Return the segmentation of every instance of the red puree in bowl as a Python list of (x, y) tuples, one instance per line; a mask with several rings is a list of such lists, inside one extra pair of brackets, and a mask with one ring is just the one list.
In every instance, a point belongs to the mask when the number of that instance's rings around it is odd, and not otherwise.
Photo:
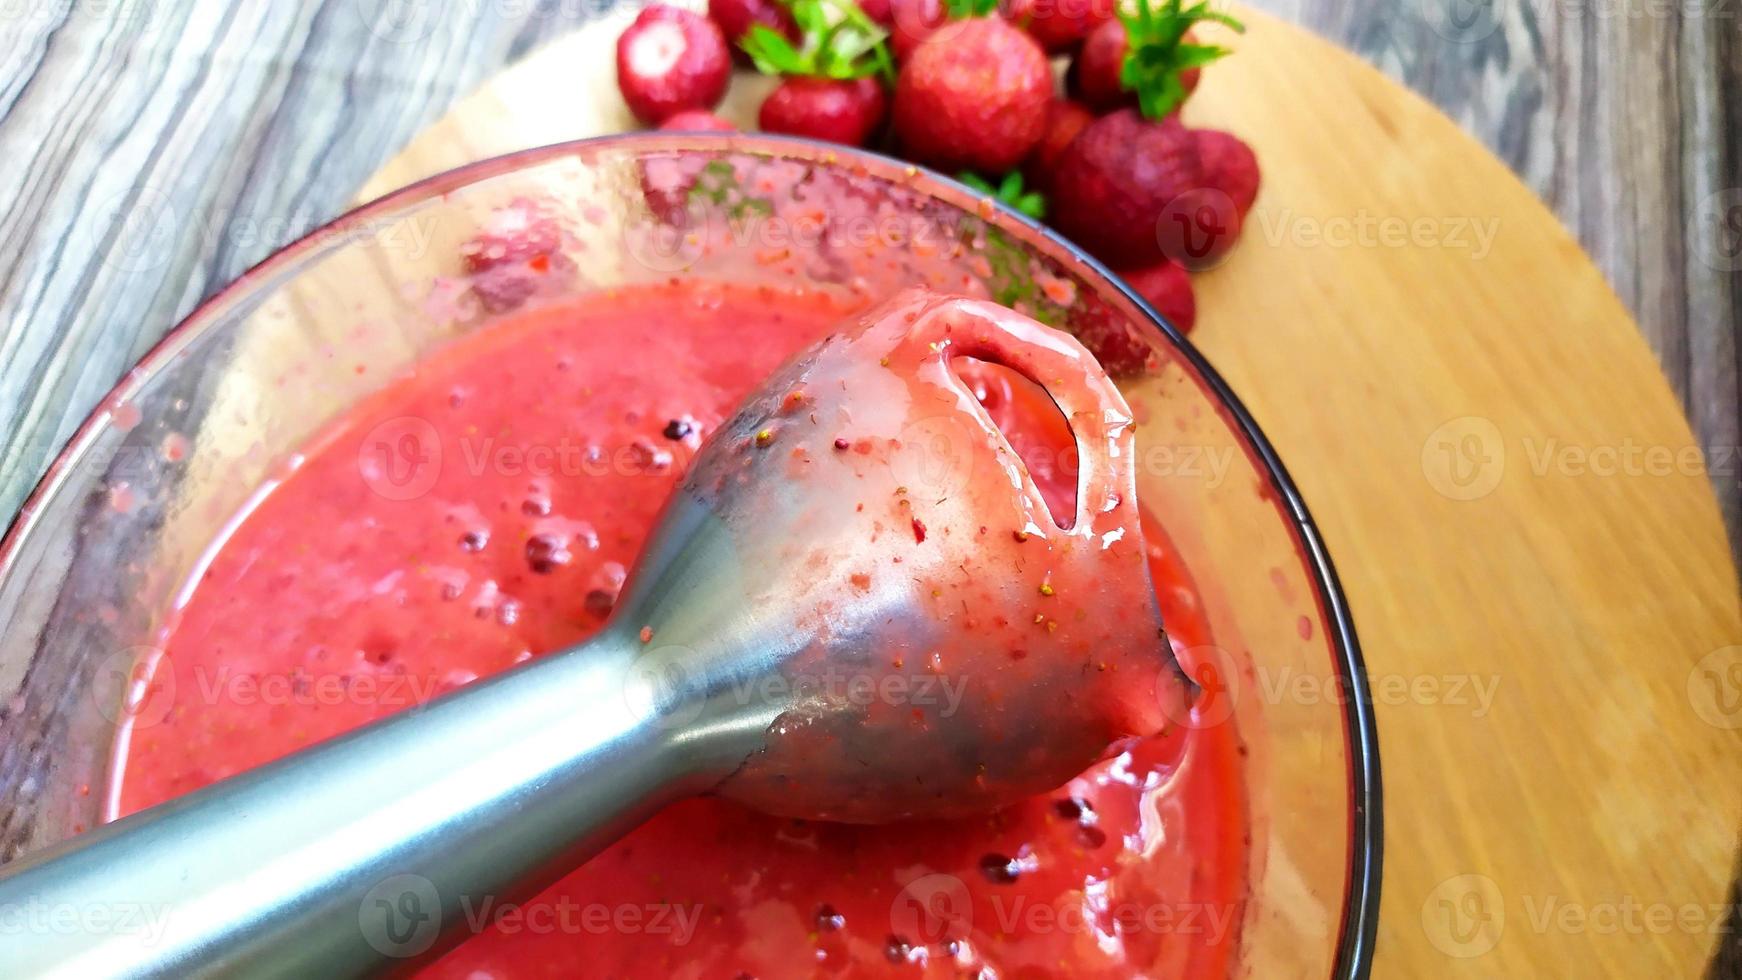
[[(167, 630), (156, 684), (175, 693), (161, 718), (141, 719), (127, 744), (116, 806), (123, 814), (147, 807), (585, 637), (600, 625), (665, 496), (700, 441), (782, 359), (826, 333), (845, 311), (821, 294), (694, 283), (628, 288), (526, 312), (457, 342), (342, 418), (218, 545)], [(1133, 744), (1056, 791), (982, 818), (856, 827), (778, 819), (705, 797), (677, 804), (525, 904), (472, 903), (463, 927), (480, 933), (424, 973), (467, 980), (519, 977), (785, 978), (814, 976), (1223, 977), (1230, 971), (1246, 895), (1248, 844), (1241, 747), (1233, 725), (1181, 726)], [(968, 363), (962, 367), (1045, 489), (1068, 496), (1074, 478), (1045, 447), (1064, 422), (1021, 381)], [(1211, 642), (1194, 587), (1158, 524), (1145, 522), (1159, 604), (1177, 650)]]

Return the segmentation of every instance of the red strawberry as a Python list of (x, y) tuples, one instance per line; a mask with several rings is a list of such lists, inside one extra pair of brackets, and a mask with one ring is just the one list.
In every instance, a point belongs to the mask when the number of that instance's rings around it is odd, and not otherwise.
[(1119, 273), (1122, 278), (1159, 313), (1182, 333), (1189, 333), (1195, 324), (1195, 301), (1188, 271), (1177, 263), (1165, 259), (1156, 264)]
[(726, 132), (738, 130), (735, 125), (711, 112), (697, 109), (680, 111), (668, 117), (658, 126), (659, 130), (700, 132), (717, 131)]
[(1077, 47), (1099, 26), (1115, 19), (1117, 8), (1116, 0), (1026, 0), (1026, 29), (1050, 53), (1067, 52)]
[(1001, 174), (1018, 165), (1043, 136), (1046, 106), (1052, 95), (1052, 77), (1046, 55), (1034, 38), (998, 18), (979, 17), (945, 25), (919, 45), (902, 69), (897, 82), (894, 105), (894, 124), (903, 149), (913, 159), (949, 172), (969, 170)]
[(859, 0), (858, 6), (871, 20), (885, 27), (891, 26), (894, 22), (894, 14), (892, 0)]
[[(1129, 48), (1126, 25), (1116, 19), (1101, 24), (1093, 29), (1084, 42), (1067, 75), (1067, 86), (1073, 95), (1098, 112), (1106, 112), (1119, 107), (1138, 104), (1138, 94), (1124, 86), (1121, 76)], [(1195, 67), (1180, 71), (1178, 77), (1183, 93), (1181, 100), (1194, 92), (1201, 78), (1201, 69)], [(1193, 43), (1189, 31), (1185, 36), (1186, 43)]]
[(838, 0), (786, 0), (800, 31), (796, 40), (780, 36), (766, 27), (754, 26), (742, 45), (759, 71), (785, 77), (763, 102), (758, 121), (763, 130), (861, 146), (875, 134), (885, 115), (887, 100), (881, 79), (893, 77), (894, 70), (884, 30), (863, 8), (851, 3), (837, 7)]
[(1050, 190), (1052, 178), (1063, 153), (1082, 131), (1094, 121), (1095, 115), (1080, 103), (1068, 99), (1054, 98), (1049, 102), (1046, 110), (1043, 136), (1033, 150), (1024, 166), (1024, 170), (1031, 184), (1042, 191)]
[(1210, 10), (1210, 0), (1196, 0), (1187, 8), (1182, 0), (1136, 0), (1135, 8), (1092, 29), (1066, 79), (1071, 92), (1091, 107), (1103, 111), (1135, 102), (1149, 118), (1160, 119), (1175, 111), (1197, 86), (1203, 66), (1230, 53), (1227, 48), (1199, 43), (1190, 30), (1195, 23), (1211, 21), (1242, 31), (1244, 26), (1229, 15)]
[(1192, 135), (1208, 185), (1228, 196), (1242, 218), (1249, 212), (1257, 195), (1260, 183), (1260, 171), (1255, 155), (1249, 146), (1232, 134), (1215, 130), (1195, 130)]
[[(753, 24), (762, 24), (793, 40), (798, 39), (798, 28), (787, 8), (777, 0), (707, 0), (708, 17), (718, 25), (728, 41), (735, 46), (744, 38)], [(742, 53), (734, 49), (734, 57)]]
[(1067, 78), (1067, 87), (1073, 96), (1097, 112), (1105, 112), (1135, 102), (1135, 95), (1124, 88), (1121, 79), (1122, 66), (1129, 50), (1125, 25), (1116, 19), (1099, 25), (1090, 32), (1072, 63)]
[(711, 21), (691, 11), (660, 4), (646, 8), (617, 40), (616, 59), (619, 87), (631, 111), (645, 123), (656, 124), (680, 110), (710, 108), (720, 102), (730, 75), (730, 52), (720, 28)]
[(1036, 8), (1037, 2), (1050, 4), (1052, 0), (993, 0), (989, 8), (982, 2), (976, 2), (966, 8), (958, 4), (953, 12), (957, 19), (968, 16), (986, 16), (995, 15), (1026, 31)]
[(798, 77), (785, 79), (764, 101), (759, 112), (759, 125), (763, 130), (807, 137), (855, 146), (864, 145), (882, 121), (888, 103), (881, 84), (873, 77), (850, 80)]
[(890, 30), (889, 43), (896, 61), (905, 63), (921, 43), (946, 23), (949, 18), (943, 0), (889, 0), (890, 16), (888, 23)]
[(884, 30), (862, 7), (850, 3), (836, 7), (837, 0), (787, 0), (801, 31), (796, 43), (763, 27), (755, 27), (742, 45), (759, 71), (785, 78), (767, 97), (759, 110), (759, 123), (763, 130), (861, 146), (875, 134), (886, 113), (887, 99), (882, 80), (893, 78), (894, 68)]
[(1064, 153), (1054, 174), (1052, 192), (1054, 225), (1103, 260), (1119, 266), (1146, 265), (1165, 256), (1195, 271), (1216, 265), (1240, 237), (1242, 219), (1230, 196), (1210, 186), (1192, 136), (1173, 115), (1158, 123), (1145, 120), (1133, 109), (1124, 109), (1104, 117), (1085, 129)]
[(1053, 178), (1053, 223), (1061, 231), (1110, 264), (1123, 267), (1152, 264), (1163, 257), (1156, 230), (1166, 211), (1177, 199), (1204, 186), (1202, 168), (1190, 133), (1172, 117), (1159, 123), (1146, 120), (1133, 109), (1122, 109), (1096, 121), (1079, 134), (1061, 156)]

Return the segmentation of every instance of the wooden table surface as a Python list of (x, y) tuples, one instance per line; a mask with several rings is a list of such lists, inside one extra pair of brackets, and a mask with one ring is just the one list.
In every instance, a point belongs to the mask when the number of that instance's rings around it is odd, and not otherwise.
[[(605, 0), (347, 0), (304, 4), (198, 0), (16, 0), (0, 4), (0, 387), (0, 514), (10, 514), (79, 420), (132, 362), (194, 304), (277, 246), (341, 211), (363, 181), (413, 135), (502, 65), (594, 16)], [(1633, 311), (1709, 453), (1708, 465), (1736, 543), (1742, 500), (1736, 324), (1742, 317), (1742, 14), (1734, 0), (1496, 0), (1363, 0), (1313, 6), (1266, 0), (1258, 4), (1325, 33), (1427, 95), (1497, 152), (1563, 217)], [(1302, 80), (1300, 110), (1333, 123), (1342, 107), (1313, 102), (1311, 80)]]

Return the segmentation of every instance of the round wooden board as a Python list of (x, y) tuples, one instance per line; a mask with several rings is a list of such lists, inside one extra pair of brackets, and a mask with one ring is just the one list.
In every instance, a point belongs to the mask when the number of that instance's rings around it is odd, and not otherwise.
[[(1266, 182), (1239, 247), (1222, 266), (1197, 278), (1200, 318), (1194, 340), (1245, 399), (1298, 481), (1343, 577), (1374, 683), (1383, 764), (1386, 850), (1376, 976), (1696, 976), (1718, 940), (1742, 804), (1742, 626), (1736, 577), (1698, 447), (1637, 328), (1575, 241), (1503, 165), (1424, 101), (1323, 40), (1268, 16), (1244, 11), (1249, 28), (1234, 57), (1212, 68), (1185, 113), (1189, 124), (1236, 130), (1257, 149)], [(370, 180), (363, 199), (484, 156), (634, 127), (615, 90), (612, 44), (631, 12), (620, 12), (532, 55), (456, 107)], [(737, 79), (723, 113), (748, 127), (768, 79)], [(1736, 460), (1710, 460), (1711, 465), (1735, 479)]]

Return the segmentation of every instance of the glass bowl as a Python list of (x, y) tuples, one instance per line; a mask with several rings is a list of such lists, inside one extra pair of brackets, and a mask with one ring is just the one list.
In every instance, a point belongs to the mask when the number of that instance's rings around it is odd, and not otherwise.
[[(1121, 387), (1138, 415), (1139, 493), (1163, 524), (1200, 589), (1216, 646), (1189, 652), (1188, 669), (1221, 703), (1212, 723), (1236, 724), (1247, 751), (1251, 888), (1239, 936), (1241, 973), (1258, 977), (1367, 976), (1376, 924), (1381, 846), (1377, 738), (1353, 624), (1323, 543), (1275, 452), (1233, 393), (1183, 337), (1097, 262), (1044, 228), (941, 176), (871, 153), (756, 134), (638, 134), (543, 147), (444, 173), (365, 205), (274, 255), (197, 309), (130, 373), (79, 431), (17, 517), (0, 548), (0, 862), (64, 839), (108, 818), (117, 749), (168, 614), (212, 542), (297, 449), (335, 417), (454, 336), (488, 325), (502, 309), (576, 292), (685, 276), (818, 288), (866, 304), (914, 282), (993, 298), (1120, 353)], [(461, 249), (501, 214), (529, 204), (557, 216), (565, 229), (563, 273), (528, 282), (485, 282), (464, 272)]]

